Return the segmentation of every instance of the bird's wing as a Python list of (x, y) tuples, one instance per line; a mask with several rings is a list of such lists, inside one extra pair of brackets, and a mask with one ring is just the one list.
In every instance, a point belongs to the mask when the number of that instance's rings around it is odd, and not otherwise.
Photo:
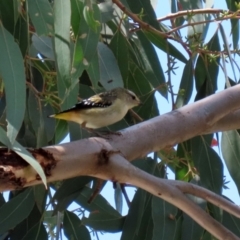
[[(59, 113), (58, 114), (72, 111), (73, 110), (78, 110), (96, 108), (103, 108), (111, 106), (113, 101), (115, 100), (117, 96), (114, 94), (108, 95), (110, 94), (108, 92), (104, 92), (93, 96), (87, 99), (84, 99), (76, 104), (76, 105), (71, 108), (66, 110)], [(105, 94), (108, 94), (107, 100), (106, 98), (105, 98)]]

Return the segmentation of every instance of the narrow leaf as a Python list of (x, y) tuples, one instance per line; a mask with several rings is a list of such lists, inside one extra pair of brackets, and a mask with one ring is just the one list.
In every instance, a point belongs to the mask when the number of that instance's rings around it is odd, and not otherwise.
[(47, 0), (29, 0), (27, 1), (28, 5), (28, 12), (32, 21), (36, 31), (39, 36), (42, 35), (52, 35), (53, 31), (53, 11), (49, 1)]
[(13, 145), (12, 150), (15, 152), (27, 162), (30, 164), (39, 175), (45, 186), (47, 189), (47, 182), (46, 177), (43, 170), (41, 166), (32, 155), (30, 152), (29, 152), (22, 146), (17, 142), (15, 141)]
[[(140, 42), (140, 53), (142, 56), (144, 67), (149, 80), (153, 87), (159, 87), (159, 85), (164, 85), (165, 83), (165, 76), (160, 62), (155, 49), (151, 42), (147, 38), (141, 31), (137, 32), (138, 38)], [(166, 97), (166, 92), (160, 89), (161, 94)]]
[(74, 213), (67, 211), (64, 212), (63, 225), (64, 233), (68, 240), (69, 239), (76, 240), (78, 239), (91, 240), (90, 234), (87, 228), (83, 225), (82, 225), (81, 221)]
[(187, 61), (183, 54), (176, 48), (170, 43), (165, 39), (157, 34), (157, 33), (149, 31), (144, 31), (144, 33), (149, 40), (157, 47), (167, 53), (181, 61), (181, 62), (186, 63)]
[(190, 58), (184, 68), (182, 76), (178, 94), (175, 105), (176, 108), (179, 108), (188, 103), (192, 94), (193, 88), (193, 62), (192, 58)]
[(32, 37), (32, 43), (36, 50), (45, 57), (51, 60), (55, 60), (55, 58), (53, 48), (52, 39), (50, 37), (46, 36), (42, 36), (40, 37), (35, 34)]
[(25, 72), (22, 55), (20, 50), (18, 46), (15, 42), (13, 37), (3, 26), (1, 22), (0, 23), (0, 74), (4, 82), (5, 90), (6, 94), (7, 116), (7, 123), (8, 121), (7, 130), (7, 135), (12, 145), (13, 144), (20, 128), (24, 117), (25, 111), (26, 92), (25, 85), (26, 79)]
[(69, 0), (59, 0), (54, 2), (54, 27), (55, 31), (54, 40), (54, 47), (56, 59), (57, 69), (58, 86), (59, 96), (63, 100), (66, 95), (66, 88), (68, 89), (71, 85), (71, 80), (70, 76), (71, 68), (70, 45), (70, 24), (71, 8)]
[(83, 218), (83, 223), (96, 230), (101, 231), (112, 232), (112, 233), (121, 231), (122, 230), (125, 218), (121, 216), (115, 217), (117, 216), (110, 215), (106, 213), (100, 212), (94, 211), (96, 212), (92, 212), (88, 218)]
[(128, 44), (126, 37), (119, 31), (117, 31), (113, 37), (111, 41), (109, 46), (114, 54), (116, 58), (118, 65), (122, 75), (123, 79), (126, 79), (128, 75), (129, 67), (129, 61), (125, 59), (129, 59), (129, 55)]
[(227, 56), (228, 55), (232, 70), (234, 75), (234, 79), (236, 83), (238, 82), (237, 79), (234, 66), (232, 58), (231, 53), (229, 46), (229, 45), (226, 34), (225, 35), (225, 31), (222, 25), (223, 24), (219, 24), (220, 32), (221, 33), (224, 44), (224, 46), (227, 52)]
[(8, 202), (3, 205), (0, 209), (0, 226), (1, 226), (0, 230), (0, 234), (15, 227), (15, 226), (23, 220), (28, 217), (28, 216), (32, 210), (34, 203), (33, 192), (31, 188), (27, 189), (23, 192), (19, 194)]
[(229, 172), (237, 187), (239, 193), (240, 195), (240, 174), (239, 170), (240, 164), (240, 140), (239, 133), (235, 130), (231, 130), (233, 131), (227, 131), (222, 133), (222, 138), (221, 145), (223, 157), (224, 159)]
[(123, 82), (121, 74), (115, 57), (110, 49), (104, 44), (100, 42), (98, 44), (98, 55), (99, 59), (100, 75), (100, 82), (104, 87), (107, 90), (118, 87), (123, 87)]
[(41, 221), (40, 223), (38, 223), (28, 231), (26, 235), (21, 239), (23, 240), (27, 240), (31, 239), (40, 240), (48, 240), (48, 235), (46, 231), (46, 229)]
[(143, 21), (146, 22), (151, 25), (155, 28), (159, 30), (160, 30), (159, 24), (156, 18), (156, 14), (152, 6), (150, 1), (134, 0), (136, 1), (128, 0), (127, 1), (127, 2), (132, 12), (139, 14)]
[(198, 137), (194, 137), (196, 138), (191, 139), (192, 147), (192, 157), (194, 164), (198, 171), (200, 175), (202, 185), (218, 194), (221, 194), (223, 183), (223, 166), (222, 162), (220, 158), (217, 154), (208, 144), (204, 138)]
[(107, 201), (104, 197), (99, 194), (96, 197), (92, 202), (90, 205), (87, 201), (89, 200), (89, 199), (92, 193), (92, 190), (87, 187), (83, 187), (85, 188), (80, 192), (79, 196), (75, 199), (75, 202), (79, 204), (86, 209), (91, 212), (96, 211), (100, 212), (117, 217), (121, 216)]

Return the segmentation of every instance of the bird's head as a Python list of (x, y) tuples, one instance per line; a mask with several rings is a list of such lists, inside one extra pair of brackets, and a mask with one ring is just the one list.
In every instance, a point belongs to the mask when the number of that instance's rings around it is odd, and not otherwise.
[(128, 107), (130, 109), (141, 104), (141, 102), (139, 98), (137, 97), (135, 93), (127, 89), (121, 88), (117, 88), (116, 90), (117, 92), (117, 96), (118, 94), (120, 99), (121, 98)]

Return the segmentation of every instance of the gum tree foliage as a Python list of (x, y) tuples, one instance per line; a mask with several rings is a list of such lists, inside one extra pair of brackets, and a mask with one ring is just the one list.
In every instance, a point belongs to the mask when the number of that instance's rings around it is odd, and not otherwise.
[[(39, 148), (60, 143), (69, 133), (70, 141), (88, 137), (88, 133), (75, 124), (62, 121), (55, 121), (46, 117), (49, 115), (72, 106), (81, 98), (86, 98), (94, 94), (117, 87), (124, 87), (132, 90), (141, 98), (143, 105), (134, 110), (142, 119), (147, 120), (159, 115), (155, 92), (160, 94), (172, 104), (172, 110), (178, 109), (192, 101), (197, 101), (224, 89), (222, 82), (226, 82), (226, 88), (238, 84), (239, 70), (236, 60), (238, 54), (239, 30), (238, 13), (240, 5), (238, 1), (226, 0), (227, 9), (215, 9), (213, 1), (190, 0), (168, 1), (163, 4), (171, 4), (171, 14), (158, 19), (149, 0), (98, 1), (84, 0), (0, 0), (0, 7), (0, 103), (1, 143), (21, 156), (36, 170), (42, 180), (46, 185), (46, 177), (40, 166), (25, 148)], [(124, 199), (118, 184), (112, 192), (115, 196), (116, 208), (109, 205), (107, 196), (98, 195), (91, 204), (87, 203), (98, 182), (95, 178), (82, 176), (48, 184), (47, 191), (43, 184), (10, 192), (8, 202), (0, 194), (0, 239), (46, 239), (63, 234), (69, 239), (91, 239), (90, 231), (122, 232), (122, 239), (212, 239), (211, 235), (183, 212), (170, 204), (138, 188), (125, 217), (121, 213)], [(223, 160), (212, 148), (213, 134), (195, 137), (180, 143), (175, 148), (171, 147), (154, 153), (152, 158), (147, 157), (131, 162), (136, 166), (147, 172), (160, 178), (167, 178), (166, 167), (170, 168), (175, 174), (176, 180), (194, 183), (221, 195), (226, 183), (223, 173)], [(238, 189), (240, 180), (237, 169), (239, 164), (239, 136), (237, 131), (223, 133), (220, 148), (229, 171)], [(193, 199), (205, 211), (240, 238), (239, 219), (204, 201)], [(109, 127), (113, 131), (123, 129), (138, 122), (139, 118), (128, 113), (124, 120)], [(167, 61), (167, 66), (163, 66), (156, 52), (156, 48), (161, 49)], [(171, 80), (179, 65), (184, 65), (176, 83)], [(73, 201), (80, 207), (71, 211), (67, 208)], [(223, 22), (229, 22), (231, 29), (227, 34), (223, 26)], [(233, 73), (230, 80), (227, 70), (226, 64)], [(216, 145), (220, 142), (219, 134), (215, 134)], [(214, 31), (209, 32), (210, 24), (215, 24)], [(224, 80), (218, 77), (219, 72), (223, 73)], [(87, 218), (85, 211), (91, 212)]]

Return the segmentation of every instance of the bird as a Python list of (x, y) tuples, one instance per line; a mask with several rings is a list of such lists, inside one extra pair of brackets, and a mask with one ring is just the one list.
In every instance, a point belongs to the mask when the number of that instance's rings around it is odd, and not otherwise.
[(83, 99), (70, 109), (48, 116), (52, 118), (67, 120), (75, 122), (81, 125), (81, 127), (91, 130), (92, 129), (96, 129), (108, 126), (113, 124), (123, 119), (127, 112), (132, 108), (137, 106), (141, 104), (141, 102), (134, 92), (124, 88), (119, 87), (113, 89), (109, 91), (103, 92), (93, 96), (87, 99)]

